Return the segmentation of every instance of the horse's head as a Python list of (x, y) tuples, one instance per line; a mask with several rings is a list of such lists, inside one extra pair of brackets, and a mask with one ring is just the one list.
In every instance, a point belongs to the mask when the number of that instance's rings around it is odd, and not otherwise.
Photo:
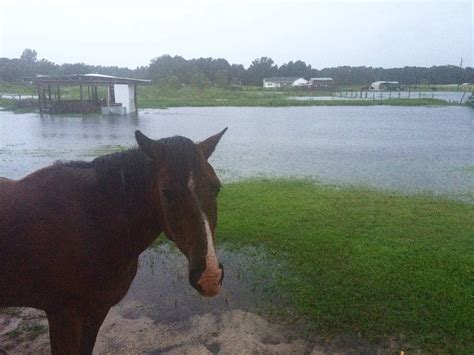
[(189, 262), (189, 279), (192, 286), (205, 296), (214, 296), (219, 292), (224, 274), (223, 268), (217, 258), (214, 245), (215, 231), (217, 220), (217, 205), (216, 201), (220, 186), (220, 182), (208, 160), (220, 139), (227, 129), (197, 144), (186, 138), (178, 136), (157, 140), (153, 140), (145, 136), (139, 130), (135, 133), (139, 148), (154, 162), (153, 167), (156, 178), (153, 183), (152, 194), (153, 203), (157, 206), (159, 223), (167, 238), (173, 241), (186, 256)]

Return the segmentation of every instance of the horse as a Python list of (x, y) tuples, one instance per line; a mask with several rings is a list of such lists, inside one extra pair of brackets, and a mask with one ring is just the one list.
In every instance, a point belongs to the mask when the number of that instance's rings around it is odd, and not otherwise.
[(91, 161), (57, 162), (16, 181), (3, 178), (0, 182), (0, 307), (32, 307), (45, 311), (49, 323), (52, 354), (91, 354), (100, 328), (111, 307), (119, 302), (126, 294), (137, 272), (139, 256), (162, 232), (188, 259), (189, 282), (201, 295), (209, 297), (218, 294), (224, 277), (224, 270), (217, 257), (214, 244), (217, 221), (217, 197), (221, 184), (208, 160), (227, 128), (199, 143), (195, 143), (188, 138), (177, 136), (154, 140), (137, 130), (134, 134), (139, 147), (98, 157)]

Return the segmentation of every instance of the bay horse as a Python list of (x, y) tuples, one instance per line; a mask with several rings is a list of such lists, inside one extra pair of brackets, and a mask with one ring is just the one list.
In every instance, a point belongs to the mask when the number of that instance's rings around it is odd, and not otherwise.
[(111, 307), (119, 302), (126, 294), (137, 271), (139, 255), (163, 232), (188, 259), (190, 284), (203, 296), (213, 296), (219, 293), (224, 274), (215, 252), (214, 242), (217, 219), (217, 197), (220, 187), (220, 182), (208, 160), (226, 129), (197, 144), (182, 136), (152, 140), (139, 131), (135, 132), (138, 148), (99, 157), (90, 162), (60, 162), (32, 173), (19, 181), (0, 179), (0, 307), (32, 307), (46, 311), (50, 329), (51, 350), (53, 354), (92, 354), (98, 331)]

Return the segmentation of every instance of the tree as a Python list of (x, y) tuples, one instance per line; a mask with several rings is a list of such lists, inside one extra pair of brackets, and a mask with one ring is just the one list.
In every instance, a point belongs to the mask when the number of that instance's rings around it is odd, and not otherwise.
[(277, 73), (278, 67), (274, 65), (274, 61), (270, 58), (266, 57), (262, 57), (254, 60), (251, 64), (247, 70), (246, 80), (246, 84), (256, 85), (261, 86), (262, 82), (265, 77), (272, 77)]
[(35, 50), (29, 49), (25, 49), (22, 53), (21, 57), (19, 58), (26, 62), (30, 64), (32, 64), (36, 62), (37, 60), (37, 53)]
[(226, 70), (218, 70), (215, 75), (215, 78), (214, 83), (217, 87), (222, 88), (227, 88), (229, 85), (229, 78), (228, 71)]
[(283, 64), (278, 70), (278, 76), (295, 77), (304, 77), (308, 79), (311, 77), (311, 72), (312, 70), (310, 65), (308, 65), (303, 61), (298, 60), (295, 62), (291, 61), (287, 64)]
[(181, 87), (178, 77), (177, 77), (173, 75), (171, 76), (169, 76), (166, 80), (166, 85), (167, 87), (173, 89), (177, 89)]
[(199, 88), (203, 88), (209, 85), (209, 80), (204, 73), (196, 73), (191, 76), (190, 83), (191, 85)]

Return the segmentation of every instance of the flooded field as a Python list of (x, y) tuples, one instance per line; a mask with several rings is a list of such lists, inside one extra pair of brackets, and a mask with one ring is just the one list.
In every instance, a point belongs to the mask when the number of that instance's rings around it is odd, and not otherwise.
[(301, 96), (289, 97), (289, 99), (300, 100), (376, 100), (405, 99), (438, 99), (453, 103), (465, 103), (471, 94), (470, 92), (466, 92), (434, 91), (391, 91), (393, 92), (385, 91), (345, 91), (341, 92), (336, 92), (332, 95), (324, 96)]
[[(253, 177), (295, 177), (315, 179), (324, 183), (340, 185), (359, 185), (408, 192), (426, 191), (471, 201), (474, 189), (473, 110), (463, 107), (403, 107), (375, 106), (369, 107), (216, 108), (179, 108), (163, 110), (141, 110), (138, 115), (129, 117), (79, 116), (45, 116), (0, 112), (0, 177), (19, 178), (57, 160), (90, 160), (94, 157), (135, 146), (134, 131), (139, 129), (149, 136), (157, 138), (180, 134), (198, 141), (228, 126), (229, 130), (212, 158), (212, 163), (223, 180), (228, 182)], [(167, 242), (146, 250), (141, 256), (138, 273), (127, 296), (118, 306), (113, 308), (101, 330), (96, 348), (96, 353), (238, 353), (308, 353), (355, 352), (382, 353), (398, 349), (397, 340), (375, 345), (353, 338), (326, 342), (314, 334), (311, 340), (299, 332), (299, 326), (285, 327), (268, 315), (281, 314), (286, 308), (286, 302), (273, 289), (277, 277), (285, 277), (284, 268), (262, 250), (250, 249), (231, 251), (219, 244), (218, 251), (226, 273), (221, 295), (211, 299), (204, 299), (189, 285), (186, 259)], [(0, 313), (0, 344), (11, 353), (48, 353), (47, 323), (43, 313), (34, 310), (22, 309)]]
[(91, 160), (96, 156), (135, 146), (134, 130), (139, 129), (150, 136), (158, 138), (178, 134), (197, 140), (203, 139), (227, 126), (229, 130), (212, 159), (220, 177), (227, 181), (259, 176), (286, 177), (307, 177), (331, 184), (360, 185), (407, 192), (425, 191), (462, 198), (474, 190), (473, 123), (474, 110), (464, 107), (403, 107), (377, 106), (373, 107), (208, 108), (182, 108), (141, 110), (137, 116), (130, 117), (76, 116), (40, 116), (36, 114), (14, 114), (10, 112), (0, 112), (0, 176), (18, 178), (57, 160)]

